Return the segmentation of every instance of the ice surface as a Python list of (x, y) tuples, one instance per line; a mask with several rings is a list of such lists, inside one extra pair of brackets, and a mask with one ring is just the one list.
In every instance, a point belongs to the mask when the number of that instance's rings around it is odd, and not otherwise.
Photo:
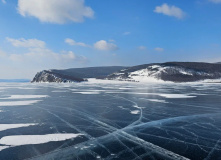
[[(0, 159), (14, 159), (18, 160), (29, 159), (46, 160), (50, 159), (59, 160), (73, 159), (86, 160), (104, 159), (105, 160), (120, 159), (143, 160), (147, 159), (182, 160), (187, 159), (212, 160), (221, 159), (221, 101), (220, 94), (221, 88), (220, 84), (214, 83), (184, 83), (180, 84), (158, 83), (145, 83), (102, 81), (93, 80), (88, 82), (68, 84), (25, 84), (17, 86), (14, 84), (5, 84), (0, 87), (9, 87), (4, 89), (4, 93), (0, 98), (8, 98), (4, 95), (47, 95), (47, 98), (43, 97), (33, 97), (28, 101), (19, 96), (20, 102), (16, 99), (1, 99), (0, 106), (0, 110), (5, 110), (3, 103), (7, 104), (12, 101), (17, 106), (27, 101), (29, 106), (31, 101), (37, 103), (30, 107), (7, 107), (7, 111), (0, 114), (1, 125), (10, 124), (5, 126), (7, 130), (2, 130), (0, 134)], [(71, 136), (63, 137), (64, 135), (76, 133), (80, 136)], [(32, 90), (25, 90), (21, 88), (37, 88)], [(22, 124), (14, 128), (9, 128), (16, 124)], [(24, 126), (32, 123), (37, 125)], [(55, 93), (52, 91), (63, 91)], [(62, 136), (57, 136), (57, 134), (62, 134)]]

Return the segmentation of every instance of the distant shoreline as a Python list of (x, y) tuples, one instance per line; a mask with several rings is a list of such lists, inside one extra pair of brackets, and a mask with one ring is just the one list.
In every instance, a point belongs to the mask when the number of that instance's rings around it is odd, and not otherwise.
[(8, 82), (13, 83), (13, 82), (20, 83), (27, 83), (31, 81), (32, 80), (26, 79), (0, 79), (0, 83)]

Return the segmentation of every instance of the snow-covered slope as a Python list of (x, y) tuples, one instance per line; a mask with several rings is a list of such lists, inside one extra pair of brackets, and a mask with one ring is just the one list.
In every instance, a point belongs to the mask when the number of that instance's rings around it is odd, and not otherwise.
[(107, 79), (112, 80), (134, 81), (139, 82), (167, 81), (178, 82), (190, 82), (208, 79), (217, 79), (221, 78), (221, 64), (204, 63), (190, 62), (168, 62), (170, 63), (155, 64), (151, 64), (136, 66), (126, 69), (120, 71), (112, 74), (107, 77)]

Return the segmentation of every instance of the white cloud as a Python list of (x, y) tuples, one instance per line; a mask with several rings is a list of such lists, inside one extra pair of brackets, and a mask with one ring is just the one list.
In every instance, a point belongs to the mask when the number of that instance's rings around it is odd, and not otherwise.
[(160, 5), (162, 6), (157, 6), (154, 11), (154, 12), (163, 14), (168, 16), (172, 16), (177, 18), (180, 19), (184, 18), (186, 14), (184, 13), (186, 12), (181, 11), (183, 10), (175, 6), (174, 5), (170, 6), (169, 5), (165, 3), (166, 4)]
[(109, 51), (117, 50), (118, 48), (118, 46), (112, 43), (108, 43), (108, 42), (104, 40), (101, 40), (99, 41), (94, 44), (94, 48), (98, 50)]
[(69, 21), (74, 22), (83, 22), (85, 17), (86, 18), (93, 18), (94, 14), (94, 11), (89, 7), (84, 5), (84, 0), (18, 0), (18, 11), (22, 16), (27, 17), (25, 16), (30, 16), (34, 17), (38, 19), (42, 22), (47, 22), (54, 23), (63, 24)]
[(164, 50), (165, 49), (158, 47), (154, 49), (156, 50), (154, 51), (163, 52)]
[(130, 35), (132, 33), (130, 32), (124, 32), (123, 35)]
[(148, 49), (144, 46), (139, 46), (138, 49), (141, 50), (145, 50)]
[(8, 57), (11, 61), (18, 62), (26, 63), (29, 62), (30, 64), (30, 61), (32, 65), (50, 66), (50, 64), (53, 65), (60, 63), (64, 63), (71, 62), (75, 61), (77, 57), (76, 56), (72, 51), (68, 51), (63, 53), (58, 53), (54, 52), (49, 49), (45, 48), (29, 48), (27, 53), (21, 54), (9, 54)]
[(34, 59), (36, 61), (41, 62), (43, 58), (45, 60), (52, 59), (53, 61), (57, 61), (64, 62), (71, 61), (76, 59), (76, 55), (71, 51), (69, 51), (65, 53), (56, 53), (50, 50), (51, 49), (43, 48), (30, 48), (28, 53), (23, 54), (22, 56), (22, 60), (28, 59), (31, 60), (29, 59)]
[(76, 58), (75, 54), (71, 51), (60, 53), (56, 53), (52, 51), (46, 47), (46, 43), (44, 41), (36, 39), (23, 39), (25, 38), (16, 39), (10, 38), (6, 37), (7, 41), (11, 43), (13, 46), (18, 47), (23, 47), (28, 49), (28, 52), (24, 54), (10, 54), (8, 58), (14, 61), (21, 61), (29, 59), (33, 59), (36, 61), (41, 61), (42, 58), (49, 58), (58, 61), (60, 61), (75, 60)]
[[(17, 47), (22, 47), (24, 48), (20, 50), (19, 48), (16, 49), (16, 53), (5, 52), (0, 50), (0, 67), (3, 68), (7, 68), (4, 70), (0, 70), (0, 75), (5, 75), (8, 77), (13, 77), (22, 78), (27, 77), (32, 78), (36, 72), (37, 72), (44, 69), (61, 68), (70, 68), (78, 66), (83, 63), (87, 62), (87, 58), (76, 54), (72, 51), (67, 51), (55, 52), (50, 49), (46, 47), (46, 43), (43, 41), (36, 39), (35, 38), (33, 42), (32, 40), (34, 39), (17, 39), (7, 38), (12, 45), (12, 46)], [(10, 66), (7, 64), (11, 64)], [(9, 72), (5, 72), (5, 70), (7, 71)], [(37, 43), (32, 43), (35, 42)]]
[(6, 4), (6, 0), (2, 0), (2, 3)]
[(217, 3), (221, 3), (221, 0), (209, 0), (210, 2)]
[(18, 47), (33, 48), (31, 47), (44, 48), (45, 46), (45, 42), (40, 40), (34, 39), (27, 39), (27, 40), (23, 38), (19, 39), (8, 38), (7, 36), (6, 40), (12, 44), (13, 46)]
[(90, 46), (82, 42), (76, 42), (75, 40), (68, 38), (66, 38), (65, 41), (66, 43), (72, 46), (79, 46), (86, 47), (90, 47)]

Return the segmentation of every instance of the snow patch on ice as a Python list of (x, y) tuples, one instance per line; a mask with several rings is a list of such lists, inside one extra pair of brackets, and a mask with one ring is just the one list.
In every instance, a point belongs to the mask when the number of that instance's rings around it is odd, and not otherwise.
[(11, 95), (10, 97), (4, 98), (0, 98), (1, 99), (28, 99), (41, 98), (45, 98), (50, 96), (46, 95)]
[(61, 93), (66, 92), (68, 91), (56, 90), (51, 92), (56, 93)]
[(0, 124), (0, 131), (4, 131), (5, 130), (19, 128), (23, 127), (27, 127), (31, 126), (38, 125), (37, 123), (30, 123), (28, 124)]
[(100, 94), (100, 92), (94, 91), (95, 92), (92, 91), (90, 92), (73, 92), (73, 93), (86, 94)]
[(129, 110), (129, 109), (122, 106), (117, 106), (123, 110)]
[(0, 145), (6, 145), (4, 146), (0, 146), (0, 150), (7, 149), (5, 148), (20, 146), (24, 145), (39, 144), (47, 143), (49, 142), (62, 141), (75, 138), (84, 134), (48, 134), (46, 135), (20, 135), (10, 136), (6, 136), (0, 139)]
[(31, 105), (39, 102), (42, 100), (31, 100), (29, 101), (16, 101), (4, 102), (0, 102), (0, 106), (16, 106)]
[(82, 150), (90, 148), (90, 146), (85, 146), (80, 149)]
[(149, 101), (153, 102), (166, 103), (170, 103), (165, 101), (166, 100), (153, 99), (146, 99)]
[(10, 148), (10, 146), (0, 146), (0, 151), (4, 150), (5, 149)]
[[(196, 95), (182, 94), (172, 94), (158, 93), (145, 93), (131, 92), (115, 92), (109, 91), (111, 92), (105, 92), (108, 93), (123, 94), (127, 94), (142, 95), (153, 95), (160, 96), (166, 98), (193, 98), (197, 97)], [(156, 101), (160, 102), (159, 100)], [(161, 102), (163, 102), (162, 100)]]
[(140, 112), (140, 110), (135, 110), (131, 111), (131, 114), (139, 114)]
[(185, 94), (159, 94), (159, 96), (166, 98), (194, 98), (197, 96), (192, 96)]

